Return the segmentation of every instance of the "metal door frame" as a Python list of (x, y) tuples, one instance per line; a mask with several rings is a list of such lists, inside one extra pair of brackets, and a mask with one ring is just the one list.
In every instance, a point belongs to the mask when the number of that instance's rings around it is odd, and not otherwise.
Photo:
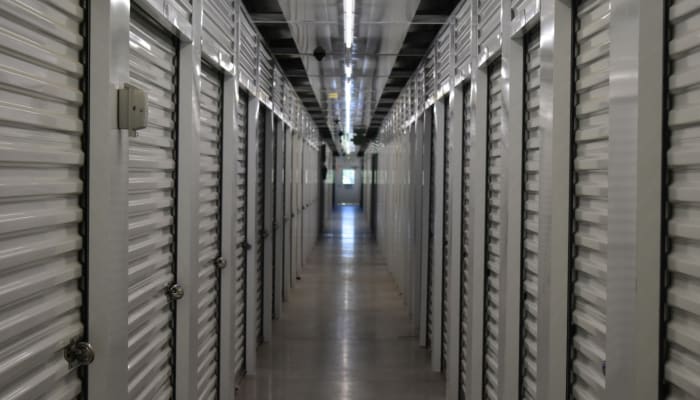
[(282, 121), (275, 117), (275, 168), (274, 177), (275, 199), (275, 207), (273, 228), (274, 232), (274, 263), (273, 267), (274, 271), (274, 290), (273, 313), (275, 319), (279, 319), (281, 315), (284, 289), (283, 271), (284, 265), (284, 194), (284, 178), (285, 140), (285, 125)]
[(247, 182), (246, 197), (247, 201), (246, 230), (246, 302), (245, 306), (246, 314), (246, 339), (245, 346), (246, 352), (245, 363), (246, 375), (256, 375), (256, 361), (258, 339), (257, 330), (257, 268), (258, 264), (256, 248), (257, 244), (256, 208), (257, 162), (257, 123), (262, 105), (258, 98), (252, 95), (248, 97), (247, 152)]
[(273, 259), (274, 245), (273, 241), (274, 231), (274, 190), (274, 185), (275, 167), (274, 163), (275, 137), (275, 118), (274, 113), (268, 110), (265, 114), (265, 143), (264, 156), (265, 160), (264, 183), (264, 246), (263, 255), (264, 259), (263, 304), (263, 341), (270, 342), (272, 335), (273, 297), (274, 284), (273, 279)]

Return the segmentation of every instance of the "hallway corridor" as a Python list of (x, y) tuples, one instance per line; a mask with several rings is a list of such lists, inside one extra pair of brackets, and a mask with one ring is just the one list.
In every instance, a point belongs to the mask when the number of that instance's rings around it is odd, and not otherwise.
[(400, 294), (386, 267), (383, 256), (372, 239), (361, 211), (355, 206), (343, 206), (333, 214), (327, 230), (312, 253), (284, 307), (282, 319), (273, 322), (273, 339), (259, 348), (257, 374), (247, 376), (237, 398), (247, 400), (399, 400), (430, 400), (444, 399), (444, 381), (440, 375), (430, 371), (428, 351), (419, 347)]

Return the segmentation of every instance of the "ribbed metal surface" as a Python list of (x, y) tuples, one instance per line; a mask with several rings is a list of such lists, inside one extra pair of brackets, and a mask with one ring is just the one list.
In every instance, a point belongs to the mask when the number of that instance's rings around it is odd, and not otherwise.
[(665, 357), (662, 370), (665, 386), (664, 399), (695, 399), (700, 398), (700, 293), (700, 188), (700, 73), (697, 66), (700, 59), (700, 38), (697, 33), (700, 22), (700, 3), (693, 0), (669, 0), (668, 21), (670, 29), (669, 56), (668, 98), (670, 107), (668, 114), (668, 147), (666, 163), (669, 181), (666, 189), (668, 202), (666, 271), (665, 312)]
[(469, 291), (470, 285), (469, 268), (469, 249), (471, 245), (469, 233), (470, 203), (469, 194), (470, 188), (471, 162), (469, 153), (471, 145), (471, 112), (470, 108), (471, 96), (471, 89), (469, 84), (465, 84), (463, 88), (464, 94), (463, 104), (462, 175), (461, 189), (462, 195), (461, 221), (462, 253), (461, 265), (460, 312), (460, 364), (459, 368), (460, 380), (460, 400), (467, 399), (468, 354), (468, 346), (470, 338), (470, 328), (468, 324), (469, 309)]
[(521, 294), (522, 298), (521, 311), (521, 339), (520, 343), (521, 355), (520, 365), (521, 379), (521, 399), (530, 400), (537, 400), (537, 357), (538, 279), (539, 258), (538, 254), (539, 228), (539, 219), (538, 215), (539, 201), (540, 142), (539, 129), (540, 54), (540, 44), (539, 27), (528, 34), (525, 40), (524, 109), (523, 167), (522, 224), (522, 249)]
[(605, 364), (606, 310), (608, 185), (609, 119), (609, 22), (610, 0), (588, 0), (578, 3), (575, 13), (575, 108), (573, 180), (575, 189), (573, 205), (575, 209), (572, 225), (572, 253), (573, 261), (571, 275), (573, 290), (571, 294), (571, 356), (570, 390), (572, 398), (591, 399), (602, 398), (605, 387)]
[(264, 249), (264, 239), (263, 235), (264, 231), (264, 187), (265, 165), (264, 155), (265, 143), (265, 110), (262, 110), (258, 116), (256, 129), (257, 143), (256, 151), (257, 155), (256, 178), (256, 196), (255, 213), (256, 233), (257, 237), (256, 246), (257, 269), (256, 292), (256, 333), (259, 341), (261, 342), (263, 338), (262, 325), (263, 311)]
[(240, 14), (239, 27), (240, 31), (238, 41), (239, 39), (239, 57), (238, 61), (240, 70), (241, 77), (245, 80), (253, 81), (256, 79), (257, 61), (257, 50), (258, 40), (255, 28), (246, 12)]
[(484, 399), (497, 399), (499, 358), (500, 269), (502, 257), (501, 251), (502, 247), (501, 226), (503, 218), (501, 205), (503, 193), (502, 183), (503, 179), (503, 142), (502, 121), (503, 117), (502, 100), (502, 85), (501, 64), (500, 59), (489, 65), (488, 74), (489, 78), (488, 95), (487, 157), (486, 180), (487, 184), (486, 203), (486, 233), (484, 323)]
[(501, 0), (476, 0), (477, 36), (478, 52), (480, 59), (490, 56), (500, 49), (501, 39)]
[(435, 48), (432, 46), (426, 55), (424, 68), (424, 80), (425, 90), (424, 88), (425, 101), (428, 101), (431, 97), (435, 95), (436, 91), (436, 71)]
[(458, 73), (465, 76), (468, 74), (472, 43), (472, 31), (471, 27), (472, 21), (472, 1), (463, 1), (455, 15), (455, 42), (456, 64)]
[(246, 293), (246, 264), (247, 260), (245, 246), (247, 242), (246, 234), (247, 228), (246, 222), (247, 206), (247, 160), (248, 96), (243, 90), (239, 90), (236, 109), (238, 130), (235, 132), (237, 141), (235, 153), (235, 159), (234, 216), (234, 228), (236, 244), (234, 251), (234, 288), (235, 292), (234, 321), (234, 373), (237, 379), (244, 375), (245, 351), (245, 331), (246, 313), (245, 309)]
[(539, 12), (539, 0), (513, 0), (510, 7), (511, 29), (511, 33), (515, 33), (522, 30), (525, 27), (536, 17)]
[(273, 80), (273, 59), (268, 49), (261, 45), (260, 51), (259, 66), (259, 82), (258, 84), (264, 100), (272, 100)]
[(438, 86), (441, 87), (449, 82), (453, 71), (450, 69), (452, 52), (451, 45), (451, 25), (445, 25), (445, 26), (437, 38), (437, 66)]
[(71, 340), (82, 338), (81, 308), (84, 299), (78, 285), (82, 274), (81, 252), (84, 243), (79, 229), (84, 217), (80, 199), (84, 190), (81, 169), (84, 164), (82, 107), (84, 99), (81, 84), (84, 72), (80, 54), (85, 44), (81, 31), (84, 11), (79, 0), (50, 1), (7, 1), (0, 8), (0, 99), (0, 161), (2, 168), (0, 179), (0, 372), (0, 399), (58, 399), (80, 397), (81, 383), (77, 370), (70, 370), (62, 352)]
[(199, 219), (199, 267), (197, 297), (197, 393), (200, 399), (216, 398), (218, 392), (219, 322), (219, 273), (215, 263), (220, 254), (221, 205), (220, 200), (221, 178), (223, 103), (223, 85), (221, 73), (203, 62), (201, 72), (200, 117), (200, 138)]
[(283, 89), (282, 82), (283, 72), (277, 66), (273, 66), (273, 79), (272, 100), (273, 106), (275, 110), (279, 110), (283, 108)]
[(229, 0), (208, 0), (203, 1), (202, 42), (202, 51), (210, 56), (227, 64), (233, 62), (233, 52), (235, 39), (234, 32), (234, 13), (233, 2)]
[(129, 139), (128, 190), (128, 354), (128, 399), (158, 399), (171, 397), (173, 390), (173, 310), (165, 289), (174, 283), (175, 239), (175, 203), (177, 79), (177, 44), (174, 38), (141, 15), (138, 11), (131, 12), (130, 38), (130, 84), (143, 88), (148, 95), (148, 127)]
[(442, 167), (443, 177), (443, 231), (442, 276), (442, 324), (441, 331), (442, 349), (441, 362), (443, 371), (445, 371), (447, 362), (449, 314), (449, 261), (450, 247), (449, 238), (451, 233), (449, 228), (450, 222), (450, 188), (449, 184), (450, 180), (450, 175), (449, 171), (450, 165), (450, 154), (452, 150), (450, 146), (449, 117), (448, 102), (446, 98), (443, 101), (445, 102), (444, 143), (444, 162)]

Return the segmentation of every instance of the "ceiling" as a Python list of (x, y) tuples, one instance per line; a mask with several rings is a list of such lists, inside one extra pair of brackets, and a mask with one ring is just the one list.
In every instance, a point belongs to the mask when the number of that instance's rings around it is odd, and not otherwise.
[[(351, 131), (361, 135), (366, 133), (370, 138), (376, 136), (383, 120), (440, 29), (459, 0), (354, 0), (354, 38), (351, 50), (346, 48), (344, 36), (343, 0), (243, 0), (248, 11), (286, 75), (319, 128), (323, 138), (340, 150), (340, 136), (345, 130), (346, 64), (352, 64), (350, 109)], [(320, 62), (313, 55), (320, 48), (326, 54)]]

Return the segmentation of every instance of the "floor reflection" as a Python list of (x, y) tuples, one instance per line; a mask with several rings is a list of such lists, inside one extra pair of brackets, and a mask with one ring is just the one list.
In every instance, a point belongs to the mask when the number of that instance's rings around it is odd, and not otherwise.
[(327, 224), (328, 228), (301, 273), (301, 279), (290, 292), (290, 301), (284, 304), (282, 319), (273, 323), (273, 340), (259, 347), (257, 375), (247, 377), (242, 386), (238, 399), (251, 400), (322, 400), (435, 400), (444, 398), (444, 381), (441, 375), (430, 372), (428, 353), (418, 346), (414, 330), (393, 280), (386, 267), (385, 261), (367, 228), (366, 218), (358, 206), (340, 206)]

